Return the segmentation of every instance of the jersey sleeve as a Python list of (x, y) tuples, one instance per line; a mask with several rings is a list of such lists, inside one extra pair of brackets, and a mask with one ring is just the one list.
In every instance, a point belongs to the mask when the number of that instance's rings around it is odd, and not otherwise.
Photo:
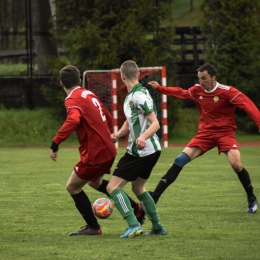
[(246, 112), (249, 117), (253, 120), (258, 127), (259, 131), (260, 129), (260, 114), (259, 110), (253, 102), (244, 94), (240, 92), (236, 89), (232, 87), (229, 95), (230, 103), (234, 105), (240, 109)]
[(67, 117), (65, 121), (62, 126), (56, 134), (53, 140), (55, 143), (59, 145), (59, 144), (67, 139), (78, 126), (80, 123), (81, 117), (82, 115), (80, 109), (77, 107), (68, 107), (67, 113)]
[(192, 93), (193, 87), (187, 90), (179, 87), (163, 87), (159, 85), (156, 89), (161, 93), (166, 95), (176, 97), (182, 99), (192, 100), (194, 99), (192, 95)]

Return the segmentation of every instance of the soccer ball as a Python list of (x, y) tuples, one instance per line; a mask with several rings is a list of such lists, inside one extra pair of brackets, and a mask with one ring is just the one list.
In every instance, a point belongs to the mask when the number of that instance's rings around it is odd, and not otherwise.
[(93, 211), (93, 212), (98, 218), (105, 219), (109, 217), (112, 214), (113, 210), (114, 207), (112, 203), (109, 199), (105, 198), (99, 198), (94, 202), (92, 207)]

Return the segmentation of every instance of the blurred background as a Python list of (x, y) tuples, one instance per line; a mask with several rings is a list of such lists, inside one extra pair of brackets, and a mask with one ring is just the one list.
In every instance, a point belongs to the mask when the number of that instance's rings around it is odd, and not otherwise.
[[(122, 62), (129, 59), (136, 61), (139, 67), (165, 66), (167, 71), (167, 86), (177, 86), (188, 88), (197, 83), (197, 68), (205, 62), (213, 63), (218, 70), (217, 81), (237, 88), (248, 96), (260, 109), (260, 93), (259, 88), (260, 72), (260, 0), (247, 1), (243, 0), (81, 0), (69, 0), (65, 2), (60, 0), (0, 0), (0, 116), (1, 122), (0, 129), (1, 135), (0, 144), (28, 144), (28, 142), (44, 143), (65, 118), (64, 101), (65, 95), (59, 85), (59, 71), (63, 66), (72, 64), (78, 67), (82, 73), (87, 70), (109, 70), (119, 68)], [(168, 98), (168, 119), (169, 139), (179, 142), (195, 134), (198, 120), (198, 113), (193, 102)], [(256, 135), (258, 130), (253, 121), (242, 111), (236, 110), (238, 134)], [(25, 124), (26, 120), (33, 121), (31, 128)], [(8, 121), (8, 126), (2, 123)], [(21, 136), (13, 137), (15, 133)], [(160, 77), (154, 79), (161, 81)]]

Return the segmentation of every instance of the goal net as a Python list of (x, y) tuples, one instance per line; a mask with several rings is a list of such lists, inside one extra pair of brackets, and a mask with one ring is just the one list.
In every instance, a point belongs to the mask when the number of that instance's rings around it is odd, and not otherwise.
[[(111, 114), (113, 118), (113, 129), (110, 129), (114, 132), (117, 132), (118, 130), (123, 124), (126, 119), (124, 115), (123, 108), (124, 99), (127, 94), (127, 90), (123, 82), (122, 82), (119, 69), (115, 69), (111, 70), (88, 70), (84, 71), (83, 76), (83, 87), (88, 89), (98, 96), (100, 100), (105, 106)], [(148, 89), (156, 105), (157, 111), (157, 117), (160, 124), (160, 128), (157, 134), (162, 142), (163, 147), (168, 147), (168, 138), (167, 115), (167, 96), (161, 94), (157, 91), (148, 86), (147, 87), (147, 83), (152, 80), (159, 82), (159, 85), (166, 86), (166, 67), (142, 67), (138, 69), (140, 73), (139, 82)]]

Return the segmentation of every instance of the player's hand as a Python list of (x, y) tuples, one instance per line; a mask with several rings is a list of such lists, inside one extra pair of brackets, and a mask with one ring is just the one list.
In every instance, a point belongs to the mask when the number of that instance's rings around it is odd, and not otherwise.
[(119, 137), (114, 133), (110, 135), (110, 139), (115, 143), (118, 141)]
[(57, 159), (58, 152), (53, 152), (52, 148), (51, 150), (50, 148), (50, 156), (53, 161), (56, 161)]
[(139, 150), (143, 150), (145, 148), (146, 144), (146, 143), (145, 139), (140, 136), (136, 139), (136, 148)]
[(156, 89), (158, 86), (159, 85), (158, 82), (155, 81), (151, 81), (146, 84), (150, 86), (154, 89)]

